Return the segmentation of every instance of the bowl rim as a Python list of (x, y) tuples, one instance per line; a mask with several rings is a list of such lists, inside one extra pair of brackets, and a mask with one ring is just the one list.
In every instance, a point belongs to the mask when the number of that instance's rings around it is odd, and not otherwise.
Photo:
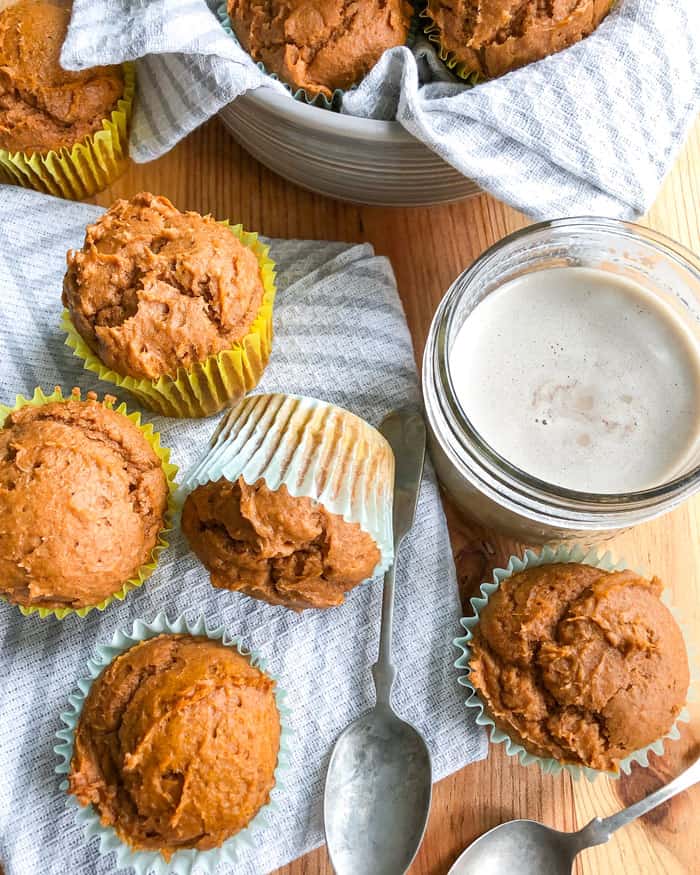
[(416, 140), (399, 122), (362, 118), (343, 114), (307, 104), (295, 99), (290, 95), (264, 85), (244, 93), (238, 100), (247, 100), (258, 108), (268, 111), (278, 116), (282, 116), (288, 121), (326, 134), (330, 133), (360, 139), (384, 140), (388, 143), (403, 143)]

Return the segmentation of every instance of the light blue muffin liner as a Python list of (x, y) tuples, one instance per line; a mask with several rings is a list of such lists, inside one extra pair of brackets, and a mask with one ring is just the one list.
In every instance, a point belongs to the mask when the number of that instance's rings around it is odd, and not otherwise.
[[(648, 753), (663, 755), (666, 740), (672, 741), (680, 738), (678, 722), (689, 722), (691, 716), (685, 706), (671, 728), (664, 736), (620, 761), (620, 773), (606, 772), (569, 764), (562, 764), (552, 758), (544, 758), (535, 756), (497, 727), (469, 679), (470, 642), (473, 630), (479, 622), (479, 616), (492, 594), (498, 590), (502, 581), (528, 568), (557, 563), (577, 563), (590, 565), (610, 572), (625, 570), (627, 566), (624, 560), (615, 561), (609, 551), (600, 556), (595, 549), (585, 550), (579, 546), (562, 545), (556, 548), (546, 547), (539, 553), (527, 549), (523, 558), (512, 556), (505, 568), (494, 569), (491, 582), (483, 582), (480, 587), (481, 596), (469, 599), (474, 615), (459, 620), (467, 635), (453, 639), (453, 643), (462, 653), (455, 663), (455, 667), (466, 674), (460, 674), (458, 682), (470, 692), (465, 704), (468, 709), (478, 711), (475, 718), (477, 724), (486, 728), (492, 743), (504, 744), (507, 755), (518, 757), (522, 765), (527, 766), (536, 763), (546, 775), (567, 772), (577, 780), (584, 777), (593, 782), (601, 774), (613, 778), (619, 778), (621, 772), (629, 775), (633, 762), (645, 767), (649, 766)], [(698, 662), (687, 631), (680, 621), (677, 610), (671, 605), (668, 591), (664, 591), (661, 599), (673, 614), (681, 629), (688, 653), (690, 669), (690, 684), (687, 697), (687, 701), (698, 701), (698, 675), (696, 667)]]
[[(279, 807), (275, 798), (283, 795), (283, 777), (290, 764), (292, 731), (289, 727), (289, 710), (285, 704), (285, 693), (276, 686), (275, 697), (281, 724), (280, 748), (270, 802), (262, 807), (246, 828), (223, 843), (221, 847), (205, 851), (181, 850), (174, 853), (168, 863), (158, 851), (134, 851), (120, 839), (112, 827), (102, 825), (93, 805), (82, 807), (72, 795), (68, 794), (68, 779), (60, 781), (60, 789), (66, 794), (67, 806), (75, 812), (77, 821), (84, 827), (86, 839), (99, 838), (99, 853), (104, 856), (113, 851), (116, 855), (116, 869), (131, 869), (138, 875), (212, 875), (220, 864), (236, 865), (241, 850), (253, 846), (252, 837), (272, 825)], [(70, 709), (60, 714), (65, 727), (55, 733), (61, 742), (53, 748), (61, 761), (54, 771), (61, 776), (68, 775), (73, 751), (74, 733), (87, 695), (95, 678), (119, 655), (138, 643), (165, 633), (204, 636), (236, 648), (240, 654), (250, 659), (251, 664), (264, 671), (266, 662), (256, 653), (228, 634), (223, 625), (209, 629), (202, 614), (192, 623), (182, 614), (171, 622), (163, 611), (150, 622), (135, 620), (131, 632), (116, 630), (110, 645), (97, 647), (95, 654), (87, 663), (89, 676), (78, 681), (78, 690), (69, 696)]]
[[(293, 98), (312, 106), (339, 112), (345, 92), (343, 89), (334, 89), (330, 101), (324, 94), (309, 95), (304, 88), (295, 90), (284, 82), (274, 73), (269, 72), (262, 62), (256, 62), (256, 66), (264, 74), (275, 80), (280, 82)], [(217, 14), (221, 24), (228, 35), (242, 48), (233, 30), (227, 8), (227, 3), (223, 2), (217, 8)], [(414, 43), (419, 29), (418, 16), (415, 11), (415, 6), (412, 2), (414, 10), (411, 20), (407, 37), (406, 44), (410, 48)]]

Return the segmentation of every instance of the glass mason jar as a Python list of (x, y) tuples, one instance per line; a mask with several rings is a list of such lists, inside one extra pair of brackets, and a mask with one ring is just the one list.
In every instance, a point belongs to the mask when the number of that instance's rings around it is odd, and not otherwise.
[(442, 484), (458, 508), (484, 526), (504, 532), (526, 543), (573, 540), (591, 543), (665, 513), (681, 503), (700, 489), (700, 445), (675, 479), (643, 491), (624, 494), (588, 494), (549, 484), (514, 466), (492, 449), (475, 429), (456, 398), (449, 363), (452, 344), (467, 317), (485, 297), (511, 279), (540, 270), (570, 266), (593, 268), (634, 280), (673, 308), (700, 344), (700, 262), (691, 252), (669, 239), (638, 226), (620, 221), (594, 218), (573, 218), (542, 223), (512, 234), (489, 249), (452, 284), (435, 313), (424, 353), (423, 388), (433, 461)]

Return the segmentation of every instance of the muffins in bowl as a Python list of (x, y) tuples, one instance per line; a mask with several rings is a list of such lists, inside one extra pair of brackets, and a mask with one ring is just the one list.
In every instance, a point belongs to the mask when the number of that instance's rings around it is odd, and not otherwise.
[(320, 95), (328, 101), (338, 92), (346, 90), (359, 83), (379, 60), (384, 51), (407, 43), (413, 12), (412, 6), (405, 0), (355, 0), (349, 3), (338, 0), (293, 0), (286, 2), (261, 3), (257, 0), (228, 0), (227, 9), (231, 27), (241, 45), (267, 72), (276, 76), (296, 94), (310, 101)]
[(423, 16), (427, 21), (426, 33), (439, 47), (441, 57), (456, 74), (464, 79), (487, 79), (494, 78), (565, 49), (591, 34), (610, 11), (615, 0), (558, 0), (554, 3), (543, 3), (538, 0), (527, 0), (523, 3), (510, 0), (429, 0)]

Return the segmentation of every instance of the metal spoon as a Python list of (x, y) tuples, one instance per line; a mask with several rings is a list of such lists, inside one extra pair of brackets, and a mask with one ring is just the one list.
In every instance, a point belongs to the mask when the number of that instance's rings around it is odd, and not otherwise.
[(424, 739), (417, 729), (397, 716), (391, 707), (391, 693), (396, 671), (391, 659), (391, 646), (395, 573), (399, 547), (413, 522), (424, 462), (426, 434), (422, 417), (414, 410), (402, 410), (390, 414), (379, 428), (392, 447), (396, 461), (393, 519), (394, 564), (385, 574), (378, 662), (372, 668), (376, 693), (376, 704), (374, 709), (348, 726), (338, 738), (329, 763), (324, 796), (324, 823), (329, 856), (337, 875), (402, 875), (410, 865), (421, 843), (430, 809), (432, 777), (430, 755)]
[(574, 833), (556, 831), (537, 822), (526, 820), (514, 820), (498, 826), (481, 836), (464, 851), (449, 871), (448, 875), (499, 875), (516, 872), (520, 875), (570, 875), (575, 856), (584, 849), (606, 843), (614, 832), (700, 781), (700, 758), (672, 782), (631, 806), (607, 818), (596, 818), (579, 831)]

